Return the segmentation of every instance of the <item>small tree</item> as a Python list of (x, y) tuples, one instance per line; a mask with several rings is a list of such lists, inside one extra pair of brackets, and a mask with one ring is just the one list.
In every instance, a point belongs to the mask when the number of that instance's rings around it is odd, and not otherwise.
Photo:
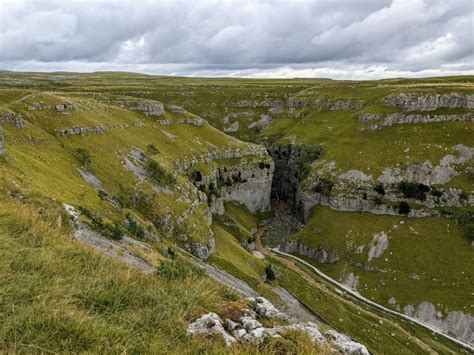
[(89, 151), (83, 148), (76, 148), (73, 154), (76, 159), (80, 162), (83, 167), (87, 167), (92, 161), (91, 155), (90, 155)]
[(154, 144), (151, 144), (147, 145), (147, 152), (150, 154), (154, 155), (159, 153), (159, 151)]
[(266, 280), (268, 281), (272, 281), (276, 279), (276, 276), (274, 271), (271, 265), (267, 265), (265, 268)]

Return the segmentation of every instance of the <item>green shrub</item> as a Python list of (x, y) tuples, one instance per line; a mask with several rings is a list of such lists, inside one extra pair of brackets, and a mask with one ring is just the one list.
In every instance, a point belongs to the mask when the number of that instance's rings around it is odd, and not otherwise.
[(198, 170), (191, 172), (189, 175), (190, 178), (193, 183), (200, 182), (202, 181), (202, 173)]
[(303, 181), (309, 174), (311, 170), (311, 163), (318, 159), (322, 155), (322, 151), (321, 147), (317, 146), (304, 145), (299, 147), (297, 161), (299, 169), (299, 181)]
[(90, 211), (90, 210), (80, 205), (79, 210), (83, 215), (89, 219), (91, 224), (92, 228), (100, 233), (104, 236), (116, 240), (121, 240), (124, 234), (124, 229), (120, 225), (115, 222), (111, 223), (104, 222), (102, 218), (99, 213)]
[(90, 152), (88, 150), (81, 148), (76, 148), (73, 153), (74, 157), (80, 162), (83, 167), (86, 167), (91, 164), (92, 160)]
[(147, 153), (151, 154), (152, 155), (158, 154), (160, 151), (158, 149), (154, 144), (149, 144), (148, 146), (147, 144), (146, 150), (147, 148)]
[(118, 203), (121, 209), (134, 207), (133, 191), (124, 189), (120, 189), (118, 193), (114, 196), (114, 200)]
[(314, 192), (319, 193), (325, 196), (330, 196), (334, 184), (335, 183), (330, 180), (325, 178), (321, 178), (314, 188)]
[(413, 198), (417, 200), (423, 201), (426, 200), (426, 193), (430, 191), (430, 187), (426, 185), (419, 183), (403, 181), (398, 184), (398, 190), (407, 198)]
[(272, 281), (276, 279), (276, 276), (274, 271), (271, 265), (267, 265), (265, 268), (266, 280), (268, 281)]
[(174, 176), (166, 171), (160, 164), (150, 158), (145, 165), (145, 169), (150, 179), (156, 183), (167, 186), (169, 185), (173, 185), (177, 182)]
[(474, 241), (474, 207), (464, 207), (466, 208), (461, 208), (457, 210), (453, 213), (453, 217), (462, 229), (465, 235), (470, 241)]
[(127, 229), (130, 233), (132, 235), (138, 238), (143, 239), (145, 236), (145, 229), (129, 214), (126, 215), (127, 221)]
[(157, 274), (164, 278), (173, 279), (182, 279), (191, 276), (204, 276), (205, 274), (204, 270), (196, 267), (189, 267), (179, 260), (174, 260), (170, 261), (162, 261), (158, 267)]
[(405, 201), (401, 201), (398, 205), (398, 212), (401, 214), (408, 215), (410, 213), (411, 209), (411, 208), (407, 202)]
[(374, 191), (383, 196), (385, 195), (385, 191), (384, 187), (382, 183), (377, 183), (379, 184), (376, 184), (373, 188)]

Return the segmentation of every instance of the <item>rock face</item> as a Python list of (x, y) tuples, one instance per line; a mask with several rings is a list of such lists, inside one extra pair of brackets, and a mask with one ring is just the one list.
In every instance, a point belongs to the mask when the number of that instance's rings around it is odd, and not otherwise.
[(451, 311), (443, 318), (441, 312), (437, 311), (434, 305), (429, 302), (423, 302), (416, 308), (411, 305), (406, 305), (404, 308), (404, 313), (409, 316), (438, 329), (459, 339), (473, 346), (474, 346), (474, 316), (458, 311)]
[[(262, 297), (249, 297), (248, 299), (252, 305), (252, 309), (247, 309), (243, 311), (244, 315), (237, 319), (230, 319), (222, 320), (216, 313), (209, 313), (202, 316), (188, 326), (187, 331), (189, 335), (213, 335), (217, 334), (222, 336), (229, 347), (236, 343), (240, 343), (249, 344), (257, 346), (263, 343), (266, 337), (285, 337), (287, 332), (291, 330), (297, 330), (306, 333), (313, 343), (317, 346), (321, 346), (330, 349), (331, 353), (335, 353), (368, 355), (369, 353), (365, 346), (334, 330), (328, 330), (322, 333), (317, 323), (309, 322), (300, 322), (275, 308), (269, 301)], [(285, 320), (290, 324), (281, 326), (276, 326), (269, 328), (263, 326), (257, 319), (258, 317), (268, 320), (281, 319)]]
[(194, 184), (201, 190), (205, 192), (208, 196), (212, 212), (219, 214), (223, 214), (223, 202), (230, 201), (245, 205), (252, 213), (266, 211), (270, 209), (270, 204), (271, 188), (274, 165), (272, 161), (268, 157), (265, 159), (253, 159), (247, 162), (242, 161), (237, 165), (226, 165), (213, 171), (210, 175), (204, 176), (199, 172), (193, 172)]
[(164, 106), (163, 104), (154, 102), (138, 101), (135, 109), (142, 112), (147, 116), (160, 116), (164, 114), (165, 112)]
[(441, 185), (450, 181), (452, 177), (457, 175), (456, 168), (455, 170), (456, 165), (464, 164), (470, 161), (474, 154), (474, 149), (460, 144), (454, 147), (457, 152), (457, 156), (451, 155), (446, 155), (440, 160), (439, 164), (434, 166), (429, 160), (419, 164), (407, 164), (401, 167), (389, 168), (384, 169), (383, 174), (379, 177), (379, 181), (385, 184), (395, 184), (404, 180), (409, 181), (415, 181), (427, 185), (439, 184)]
[(361, 110), (364, 106), (363, 102), (349, 101), (331, 101), (327, 99), (323, 98), (318, 98), (318, 99), (310, 101), (302, 99), (291, 99), (288, 103), (288, 109), (294, 109), (315, 108), (321, 110), (329, 110), (333, 111), (342, 110)]
[(124, 236), (121, 241), (116, 241), (107, 239), (80, 220), (79, 214), (74, 207), (66, 204), (63, 204), (64, 208), (69, 215), (71, 219), (74, 229), (73, 237), (77, 240), (92, 247), (102, 253), (109, 256), (122, 261), (141, 270), (145, 273), (150, 274), (156, 271), (154, 267), (150, 265), (136, 254), (135, 250), (140, 249), (147, 249), (150, 247), (145, 243), (140, 242)]
[(193, 243), (189, 245), (187, 249), (188, 249), (190, 253), (199, 258), (202, 260), (204, 260), (208, 259), (210, 255), (212, 255), (215, 251), (215, 241), (213, 236), (212, 235), (207, 244), (199, 243)]
[(197, 117), (193, 118), (189, 117), (191, 118), (183, 118), (178, 120), (179, 123), (183, 123), (193, 125), (197, 127), (199, 127), (203, 125), (203, 119)]
[(234, 133), (238, 131), (240, 126), (239, 121), (236, 121), (230, 125), (229, 126), (224, 128), (224, 132), (229, 133)]
[(470, 113), (445, 115), (413, 114), (395, 113), (386, 115), (370, 114), (358, 115), (358, 121), (362, 123), (371, 123), (368, 127), (361, 128), (359, 131), (371, 130), (375, 130), (391, 126), (397, 124), (420, 124), (440, 122), (454, 122), (459, 121), (470, 122), (474, 121), (474, 115)]
[(439, 108), (457, 108), (474, 109), (474, 94), (465, 94), (452, 92), (454, 93), (436, 94), (404, 93), (400, 93), (390, 96), (384, 100), (385, 104), (402, 108), (406, 111), (433, 111)]
[(74, 104), (64, 103), (56, 105), (56, 110), (59, 112), (61, 112), (69, 110), (76, 110), (77, 108)]
[(388, 247), (389, 245), (388, 237), (386, 233), (382, 231), (382, 232), (375, 234), (373, 238), (369, 244), (368, 259), (369, 263), (373, 258), (379, 258)]
[(272, 196), (277, 199), (284, 201), (294, 208), (296, 206), (298, 190), (299, 190), (299, 182), (300, 166), (298, 159), (302, 151), (300, 147), (292, 145), (281, 145), (270, 149), (269, 151), (275, 163), (275, 170), (272, 185)]
[(200, 334), (211, 335), (218, 334), (223, 336), (226, 343), (229, 346), (236, 342), (236, 339), (228, 334), (224, 329), (222, 320), (217, 314), (213, 313), (208, 313), (197, 319), (194, 323), (190, 324), (187, 330), (189, 334), (195, 335), (196, 334)]
[(310, 248), (301, 243), (297, 240), (287, 240), (282, 247), (282, 251), (288, 253), (297, 253), (304, 256), (314, 259), (321, 263), (325, 264), (326, 263), (331, 264), (335, 263), (339, 260), (339, 256), (335, 252), (326, 250), (322, 248)]
[(104, 134), (106, 130), (106, 126), (99, 125), (99, 126), (77, 127), (73, 127), (62, 129), (57, 129), (54, 131), (56, 136), (59, 137), (63, 137), (77, 135), (98, 134)]
[(359, 284), (359, 277), (355, 275), (355, 274), (351, 272), (352, 273), (344, 274), (343, 276), (340, 281), (341, 281), (342, 284), (348, 288), (354, 291), (357, 291), (357, 288)]
[(16, 114), (12, 112), (0, 112), (0, 122), (5, 122), (13, 125), (17, 128), (26, 128), (28, 125), (27, 121), (19, 114)]
[(4, 140), (3, 128), (1, 126), (0, 129), (0, 156), (6, 155), (6, 150)]

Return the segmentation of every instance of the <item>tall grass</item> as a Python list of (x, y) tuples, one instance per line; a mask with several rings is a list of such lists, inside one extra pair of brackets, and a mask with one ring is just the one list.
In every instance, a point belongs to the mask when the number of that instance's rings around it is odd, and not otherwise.
[(2, 202), (0, 209), (0, 320), (0, 352), (47, 353), (81, 352), (94, 353), (182, 353), (186, 354), (205, 353), (314, 353), (318, 350), (301, 334), (290, 334), (290, 340), (267, 342), (259, 348), (241, 345), (228, 349), (221, 338), (188, 337), (186, 329), (188, 323), (209, 310), (222, 314), (230, 300), (235, 300), (237, 295), (215, 283), (206, 276), (195, 272), (146, 275), (114, 260), (101, 255), (71, 239), (65, 229), (58, 226), (58, 216), (54, 213), (49, 214), (30, 206), (18, 203), (6, 203)]

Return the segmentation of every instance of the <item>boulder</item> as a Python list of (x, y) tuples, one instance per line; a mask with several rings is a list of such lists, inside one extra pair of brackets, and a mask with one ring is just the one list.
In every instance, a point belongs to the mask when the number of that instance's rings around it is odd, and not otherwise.
[(358, 355), (368, 355), (370, 354), (364, 345), (356, 342), (351, 339), (346, 335), (340, 333), (334, 330), (329, 330), (324, 333), (325, 337), (330, 341), (332, 346), (343, 354)]
[(230, 346), (237, 341), (234, 337), (228, 334), (223, 327), (223, 323), (220, 317), (216, 314), (211, 312), (202, 316), (188, 326), (187, 332), (192, 335), (200, 334), (207, 335), (222, 335), (227, 345)]

